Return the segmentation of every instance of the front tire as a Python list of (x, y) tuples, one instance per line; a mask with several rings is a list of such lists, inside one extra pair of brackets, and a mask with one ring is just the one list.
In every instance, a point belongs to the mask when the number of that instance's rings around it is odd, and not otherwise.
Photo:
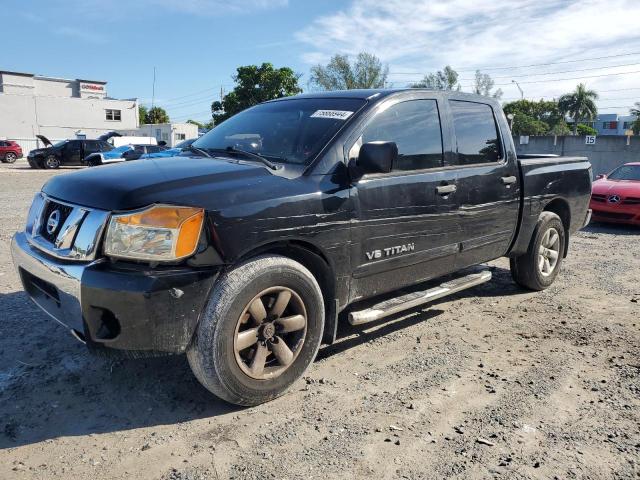
[(246, 406), (258, 405), (280, 396), (300, 377), (315, 358), (321, 342), (324, 323), (324, 303), (320, 288), (315, 278), (303, 265), (283, 256), (269, 255), (248, 260), (222, 275), (216, 282), (193, 340), (187, 351), (187, 358), (195, 376), (208, 390), (229, 403)]
[(527, 252), (521, 256), (510, 258), (510, 267), (512, 276), (517, 285), (536, 291), (540, 291), (547, 288), (553, 283), (559, 272), (565, 250), (566, 232), (563, 222), (557, 214), (550, 212), (542, 212), (532, 236)]
[(60, 160), (54, 155), (50, 155), (45, 158), (44, 163), (44, 167), (47, 169), (58, 169), (60, 166)]
[(3, 160), (4, 163), (8, 163), (11, 164), (15, 162), (17, 158), (16, 154), (12, 153), (13, 152), (8, 152), (5, 156)]

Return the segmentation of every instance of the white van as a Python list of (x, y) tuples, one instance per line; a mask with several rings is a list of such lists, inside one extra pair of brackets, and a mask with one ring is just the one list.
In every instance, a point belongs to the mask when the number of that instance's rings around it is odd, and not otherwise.
[(140, 145), (157, 145), (157, 141), (155, 137), (137, 136), (114, 136), (110, 138), (107, 141), (115, 147), (133, 144)]

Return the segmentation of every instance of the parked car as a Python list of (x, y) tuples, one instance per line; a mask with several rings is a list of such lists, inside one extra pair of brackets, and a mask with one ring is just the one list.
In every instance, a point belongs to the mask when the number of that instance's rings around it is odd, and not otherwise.
[(22, 158), (23, 154), (22, 149), (19, 144), (14, 141), (4, 140), (0, 140), (0, 160), (4, 163), (14, 163), (17, 159)]
[(56, 169), (61, 166), (74, 165), (85, 165), (84, 159), (92, 153), (111, 151), (114, 147), (107, 142), (102, 140), (74, 139), (59, 141), (54, 146), (44, 135), (36, 135), (36, 137), (42, 141), (46, 147), (32, 150), (27, 157), (29, 165), (33, 168), (39, 168)]
[(594, 221), (640, 225), (640, 161), (622, 165), (606, 175), (599, 175), (593, 185), (590, 207), (593, 211), (593, 217)]
[(185, 352), (194, 374), (206, 388), (229, 403), (256, 405), (279, 396), (301, 376), (314, 359), (321, 344), (335, 341), (338, 317), (356, 324), (374, 321), (491, 280), (491, 270), (483, 268), (469, 272), (468, 268), (507, 255), (515, 283), (537, 291), (552, 285), (567, 254), (570, 236), (588, 222), (592, 167), (584, 157), (518, 159), (507, 121), (497, 100), (479, 95), (413, 89), (313, 93), (270, 101), (239, 112), (193, 143), (188, 157), (168, 158), (153, 162), (129, 162), (112, 169), (89, 169), (51, 178), (34, 199), (25, 230), (12, 237), (12, 254), (27, 294), (93, 351), (145, 355)]
[(142, 159), (149, 158), (159, 158), (176, 156), (180, 154), (183, 150), (187, 149), (191, 144), (197, 140), (197, 138), (182, 141), (172, 148), (168, 148), (154, 153), (148, 153), (141, 156)]
[(124, 145), (107, 152), (99, 152), (90, 154), (84, 159), (84, 163), (90, 166), (97, 166), (105, 164), (122, 162), (125, 161), (138, 159), (146, 154), (160, 152), (165, 150), (168, 148), (157, 145)]

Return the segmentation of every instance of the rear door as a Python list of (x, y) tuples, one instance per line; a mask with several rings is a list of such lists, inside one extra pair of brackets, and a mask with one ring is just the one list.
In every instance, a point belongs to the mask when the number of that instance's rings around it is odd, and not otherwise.
[(83, 142), (84, 149), (83, 156), (82, 160), (91, 154), (101, 152), (100, 144), (99, 141), (95, 140), (86, 140), (84, 141)]
[(450, 99), (448, 105), (455, 137), (455, 154), (450, 157), (450, 166), (455, 167), (457, 174), (457, 179), (460, 222), (462, 233), (460, 252), (456, 259), (456, 269), (501, 257), (506, 253), (514, 236), (518, 218), (520, 202), (520, 181), (515, 156), (506, 147), (509, 133), (504, 121), (504, 129), (499, 128), (503, 115), (490, 104)]
[(352, 192), (356, 213), (352, 228), (352, 245), (351, 258), (353, 275), (351, 293), (351, 300), (373, 296), (441, 275), (451, 270), (457, 253), (460, 228), (457, 221), (456, 170), (445, 168), (443, 158), (451, 148), (451, 137), (446, 123), (441, 123), (440, 102), (438, 95), (416, 94), (405, 100), (391, 99), (381, 104), (355, 135), (356, 139), (349, 151), (349, 159), (356, 159), (361, 144), (376, 141), (392, 141), (398, 145), (399, 158), (392, 172), (384, 174), (367, 174), (356, 183)]

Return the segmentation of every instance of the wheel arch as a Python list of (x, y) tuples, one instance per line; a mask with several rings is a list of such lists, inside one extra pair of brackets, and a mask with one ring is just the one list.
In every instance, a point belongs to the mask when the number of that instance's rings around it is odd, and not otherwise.
[(566, 258), (568, 252), (571, 220), (571, 211), (568, 202), (562, 198), (555, 198), (545, 205), (542, 211), (554, 213), (559, 216), (563, 224), (565, 231), (564, 257)]
[(316, 279), (322, 292), (325, 305), (325, 321), (323, 339), (323, 343), (331, 344), (335, 339), (337, 326), (338, 304), (336, 286), (335, 271), (330, 261), (324, 252), (313, 243), (302, 240), (286, 240), (265, 244), (246, 252), (238, 258), (237, 262), (244, 261), (253, 257), (266, 254), (281, 255), (298, 262), (310, 271)]

